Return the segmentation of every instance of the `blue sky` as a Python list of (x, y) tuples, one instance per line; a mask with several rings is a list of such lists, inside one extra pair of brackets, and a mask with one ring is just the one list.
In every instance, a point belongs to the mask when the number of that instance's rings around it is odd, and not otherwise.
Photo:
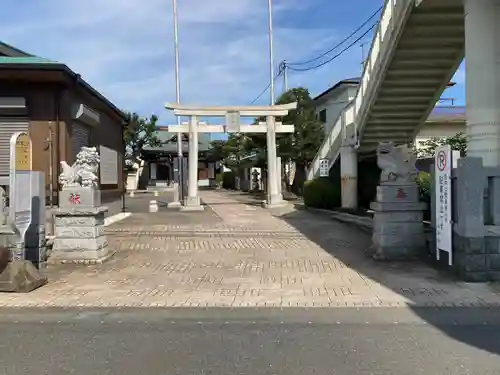
[[(0, 19), (3, 41), (37, 55), (65, 63), (122, 109), (135, 111), (143, 115), (158, 114), (163, 124), (174, 123), (174, 117), (163, 108), (165, 102), (175, 101), (172, 11), (171, 0), (2, 0)], [(187, 104), (228, 105), (248, 105), (268, 84), (267, 0), (178, 0), (181, 65), (181, 101)], [(274, 0), (275, 59), (293, 61), (307, 60), (330, 48), (356, 28), (382, 4), (384, 0), (351, 0), (347, 2), (327, 0)], [(289, 72), (289, 87), (300, 86), (308, 87), (312, 95), (316, 95), (342, 79), (361, 75), (361, 46), (355, 46), (333, 62), (317, 70), (303, 73)], [(448, 90), (444, 96), (456, 98), (459, 105), (464, 103), (464, 70), (462, 66), (455, 76), (456, 87)], [(270, 96), (267, 92), (256, 104), (267, 104)], [(277, 96), (281, 92), (282, 83), (279, 79), (276, 88)], [(365, 42), (371, 42), (371, 34), (365, 38)]]

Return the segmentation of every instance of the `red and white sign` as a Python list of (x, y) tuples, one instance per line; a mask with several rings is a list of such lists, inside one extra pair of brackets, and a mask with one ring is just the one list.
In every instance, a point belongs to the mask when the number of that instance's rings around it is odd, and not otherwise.
[(451, 183), (452, 163), (452, 150), (450, 145), (436, 148), (435, 161), (435, 196), (436, 206), (435, 219), (436, 229), (436, 256), (439, 261), (440, 251), (441, 250), (449, 253), (449, 265), (452, 265), (452, 195)]

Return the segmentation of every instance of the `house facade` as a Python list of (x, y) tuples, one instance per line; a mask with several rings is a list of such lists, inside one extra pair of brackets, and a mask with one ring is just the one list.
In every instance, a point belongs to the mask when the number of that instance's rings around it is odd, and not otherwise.
[[(344, 107), (355, 98), (360, 79), (358, 78), (351, 78), (339, 82), (314, 98), (317, 119), (324, 124), (325, 135), (329, 134), (331, 129)], [(422, 142), (434, 137), (438, 138), (454, 136), (459, 133), (464, 133), (466, 129), (465, 107), (461, 106), (436, 106), (425, 123), (420, 130), (415, 139), (415, 146), (418, 148)], [(450, 83), (447, 87), (451, 87), (455, 83)]]
[(64, 64), (37, 57), (4, 43), (0, 43), (0, 184), (6, 186), (9, 180), (9, 145), (12, 134), (21, 131), (28, 132), (32, 141), (33, 170), (45, 172), (47, 204), (58, 204), (58, 194), (59, 188), (58, 177), (61, 171), (60, 162), (65, 161), (71, 165), (82, 146), (97, 146), (100, 156), (99, 180), (103, 202), (119, 199), (124, 190), (124, 153), (123, 130), (126, 124), (124, 114), (108, 100), (86, 82), (80, 76)]

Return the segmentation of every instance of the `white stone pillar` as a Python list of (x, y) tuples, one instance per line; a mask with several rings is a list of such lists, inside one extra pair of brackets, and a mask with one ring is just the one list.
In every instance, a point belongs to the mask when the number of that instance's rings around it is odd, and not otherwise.
[(188, 148), (189, 152), (188, 157), (188, 194), (185, 198), (182, 210), (187, 210), (192, 211), (203, 210), (203, 206), (200, 205), (200, 201), (198, 195), (198, 120), (197, 116), (190, 116), (189, 127), (189, 143)]
[(468, 140), (468, 156), (483, 157), (483, 165), (488, 167), (500, 165), (500, 26), (500, 0), (464, 0), (465, 14), (465, 43), (467, 60), (466, 65), (467, 128)]
[(357, 165), (357, 155), (353, 146), (342, 146), (340, 152), (341, 174), (341, 204), (343, 208), (349, 208), (353, 209), (357, 207), (358, 202), (357, 185), (358, 170)]
[(282, 164), (281, 157), (277, 157), (276, 160), (277, 178), (278, 192), (282, 197)]
[(282, 194), (281, 196), (278, 189), (276, 153), (276, 144), (275, 121), (275, 116), (267, 116), (266, 122), (267, 128), (266, 134), (267, 160), (268, 173), (267, 180), (268, 191), (267, 194), (267, 200), (265, 206), (268, 207), (279, 206), (283, 204)]

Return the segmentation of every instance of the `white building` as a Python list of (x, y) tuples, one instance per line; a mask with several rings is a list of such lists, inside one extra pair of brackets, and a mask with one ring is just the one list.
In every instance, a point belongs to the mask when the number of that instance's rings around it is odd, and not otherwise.
[[(349, 78), (341, 81), (317, 96), (313, 99), (316, 107), (316, 113), (317, 117), (324, 125), (325, 135), (329, 134), (330, 130), (344, 107), (355, 98), (360, 79), (358, 78)], [(466, 131), (465, 107), (459, 106), (441, 106), (437, 105), (415, 139), (418, 148), (420, 142), (434, 138), (449, 137)], [(454, 83), (450, 83), (448, 87), (454, 86)]]

